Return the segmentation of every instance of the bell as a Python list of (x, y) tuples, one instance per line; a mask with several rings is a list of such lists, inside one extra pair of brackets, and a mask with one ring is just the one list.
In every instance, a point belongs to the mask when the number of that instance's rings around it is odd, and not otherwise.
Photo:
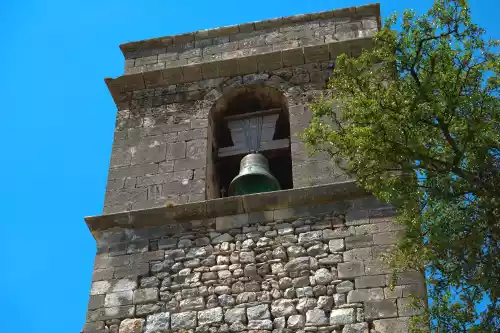
[(280, 190), (280, 185), (276, 178), (270, 173), (267, 159), (261, 154), (252, 153), (247, 155), (241, 160), (239, 174), (231, 181), (229, 188), (229, 196), (237, 195), (241, 195), (275, 191)]

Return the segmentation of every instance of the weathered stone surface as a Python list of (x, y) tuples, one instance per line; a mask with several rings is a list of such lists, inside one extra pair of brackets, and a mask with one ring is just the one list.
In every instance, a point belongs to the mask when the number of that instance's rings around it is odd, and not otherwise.
[(246, 323), (247, 318), (246, 317), (246, 309), (244, 308), (231, 308), (233, 309), (229, 309), (225, 312), (224, 317), (225, 322), (229, 323), (230, 324), (237, 322)]
[(272, 330), (273, 326), (273, 324), (271, 320), (270, 319), (267, 319), (263, 320), (249, 320), (248, 324), (247, 326), (249, 330)]
[(119, 306), (128, 305), (133, 303), (133, 292), (131, 291), (118, 291), (120, 292), (109, 293), (111, 294), (106, 294), (105, 301), (105, 307), (114, 307)]
[(336, 289), (337, 293), (346, 293), (354, 289), (354, 284), (350, 281), (344, 281), (336, 285)]
[(120, 333), (142, 333), (145, 320), (143, 319), (125, 319), (120, 323), (119, 330)]
[(385, 275), (374, 275), (372, 276), (363, 276), (355, 278), (355, 285), (357, 289), (360, 288), (386, 287), (386, 279)]
[(159, 298), (159, 292), (157, 288), (146, 288), (142, 289), (138, 289), (134, 291), (134, 303), (137, 304), (141, 304), (145, 303), (154, 302), (158, 300)]
[(308, 310), (313, 309), (317, 306), (317, 300), (312, 298), (300, 298), (296, 306), (297, 311), (302, 314), (305, 314)]
[(195, 328), (197, 325), (197, 315), (195, 311), (188, 311), (190, 312), (173, 313), (171, 316), (171, 328), (174, 329), (178, 329), (185, 328), (183, 329)]
[[(369, 333), (369, 330), (368, 323), (364, 322), (366, 323), (361, 323), (351, 324), (345, 325), (342, 331), (342, 333)], [(397, 332), (406, 332), (404, 331), (393, 331), (394, 333)]]
[(314, 278), (317, 284), (324, 285), (326, 285), (333, 281), (335, 277), (328, 269), (324, 268), (319, 268), (314, 274)]
[[(159, 331), (166, 330), (168, 330), (170, 326), (170, 313), (168, 312), (161, 312), (163, 313), (159, 313), (147, 316), (145, 332), (148, 333), (155, 333)], [(121, 326), (120, 328), (120, 333), (121, 333)], [(139, 333), (143, 331), (138, 331)]]
[(305, 319), (303, 315), (293, 315), (289, 317), (287, 321), (287, 327), (290, 329), (300, 329), (304, 327), (305, 325)]
[(278, 317), (280, 318), (275, 318), (273, 322), (273, 328), (276, 329), (284, 329), (286, 325), (286, 319), (283, 317)]
[(315, 241), (321, 241), (323, 236), (322, 231), (311, 231), (313, 232), (308, 232), (299, 234), (298, 244), (303, 244)]
[(339, 263), (337, 267), (338, 269), (338, 277), (342, 279), (352, 278), (364, 275), (365, 274), (364, 269), (364, 263), (362, 262), (350, 262), (346, 263)]
[(396, 300), (381, 300), (379, 301), (373, 301), (365, 302), (364, 310), (366, 319), (373, 319), (386, 318), (397, 317), (398, 313), (397, 311)]
[(399, 316), (404, 317), (411, 316), (420, 315), (423, 313), (424, 309), (421, 307), (424, 305), (419, 302), (414, 302), (413, 298), (398, 298), (397, 300), (398, 314)]
[(212, 239), (211, 243), (214, 244), (218, 244), (224, 242), (228, 242), (233, 241), (234, 238), (230, 235), (227, 233), (225, 233)]
[(353, 303), (370, 301), (374, 301), (383, 300), (384, 298), (384, 293), (382, 288), (372, 288), (370, 289), (358, 289), (350, 291), (347, 296), (347, 302), (349, 303)]
[(403, 318), (397, 318), (389, 319), (373, 320), (373, 326), (376, 331), (382, 333), (405, 332), (409, 332), (409, 317)]
[(354, 323), (356, 320), (355, 308), (346, 308), (344, 309), (334, 309), (331, 311), (330, 318), (330, 325), (344, 325)]
[(309, 326), (317, 326), (326, 325), (328, 324), (328, 320), (326, 315), (324, 311), (320, 309), (311, 309), (313, 310), (308, 310), (306, 313), (306, 325)]
[(311, 257), (300, 257), (290, 260), (284, 267), (284, 269), (288, 272), (289, 272), (314, 269), (317, 265), (316, 259), (315, 259)]
[(184, 299), (180, 301), (180, 308), (182, 311), (191, 310), (201, 310), (205, 308), (205, 304), (204, 299), (203, 297), (194, 297), (192, 298)]
[(288, 317), (297, 313), (294, 302), (290, 299), (281, 299), (273, 302), (271, 306), (271, 312), (274, 317)]
[(263, 305), (259, 305), (247, 308), (247, 316), (249, 321), (254, 320), (260, 320), (269, 319), (270, 317), (269, 307), (268, 304), (261, 304)]
[(329, 241), (328, 245), (330, 252), (335, 253), (333, 252), (338, 252), (343, 251), (345, 247), (343, 239), (333, 239)]
[(334, 304), (333, 296), (319, 296), (318, 299), (317, 303), (317, 307), (320, 309), (326, 310), (330, 311)]
[(221, 307), (217, 307), (217, 308), (210, 309), (198, 312), (198, 325), (200, 326), (205, 325), (222, 322), (223, 316), (223, 312)]

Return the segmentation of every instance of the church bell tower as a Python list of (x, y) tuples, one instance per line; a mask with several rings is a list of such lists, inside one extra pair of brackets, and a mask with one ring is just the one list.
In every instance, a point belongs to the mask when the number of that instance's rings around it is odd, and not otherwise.
[(418, 313), (410, 306), (412, 294), (425, 298), (425, 287), (420, 272), (397, 273), (395, 288), (390, 287), (392, 273), (379, 257), (391, 248), (402, 234), (401, 227), (392, 222), (395, 210), (362, 190), (325, 155), (309, 156), (298, 135), (313, 117), (307, 105), (324, 92), (337, 56), (343, 53), (355, 56), (371, 45), (371, 38), (381, 25), (379, 4), (373, 4), (248, 23), (122, 44), (121, 49), (125, 58), (125, 74), (105, 81), (118, 109), (103, 214), (84, 219), (97, 242), (87, 315), (82, 333), (153, 333), (164, 332), (203, 333), (234, 332), (255, 333), (306, 332), (331, 333), (407, 333), (409, 318)]

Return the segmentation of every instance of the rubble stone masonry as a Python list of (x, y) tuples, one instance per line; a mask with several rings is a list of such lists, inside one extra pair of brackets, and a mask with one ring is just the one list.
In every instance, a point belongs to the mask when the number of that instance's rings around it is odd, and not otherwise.
[[(258, 211), (198, 220), (167, 221), (162, 225), (139, 228), (116, 227), (95, 233), (98, 247), (93, 274), (85, 332), (154, 333), (187, 330), (191, 332), (247, 332), (251, 333), (282, 332), (384, 333), (407, 332), (409, 317), (416, 313), (410, 306), (410, 294), (425, 297), (425, 288), (421, 274), (417, 272), (398, 273), (395, 288), (389, 288), (392, 272), (383, 263), (381, 255), (392, 247), (402, 232), (401, 227), (393, 222), (394, 210), (359, 192), (355, 193), (344, 192), (347, 199), (337, 199), (329, 203), (303, 205), (272, 210)], [(120, 223), (131, 224), (156, 218), (145, 211), (143, 217), (131, 215)], [(352, 187), (352, 184), (338, 183), (335, 188)], [(97, 225), (90, 221), (91, 229)]]

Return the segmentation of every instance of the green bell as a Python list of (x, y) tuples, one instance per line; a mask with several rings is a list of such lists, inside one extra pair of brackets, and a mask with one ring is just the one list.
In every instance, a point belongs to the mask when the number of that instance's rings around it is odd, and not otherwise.
[(280, 190), (280, 185), (276, 178), (270, 173), (267, 158), (260, 154), (248, 154), (241, 160), (239, 173), (232, 181), (229, 187), (229, 196), (250, 194), (274, 191)]

